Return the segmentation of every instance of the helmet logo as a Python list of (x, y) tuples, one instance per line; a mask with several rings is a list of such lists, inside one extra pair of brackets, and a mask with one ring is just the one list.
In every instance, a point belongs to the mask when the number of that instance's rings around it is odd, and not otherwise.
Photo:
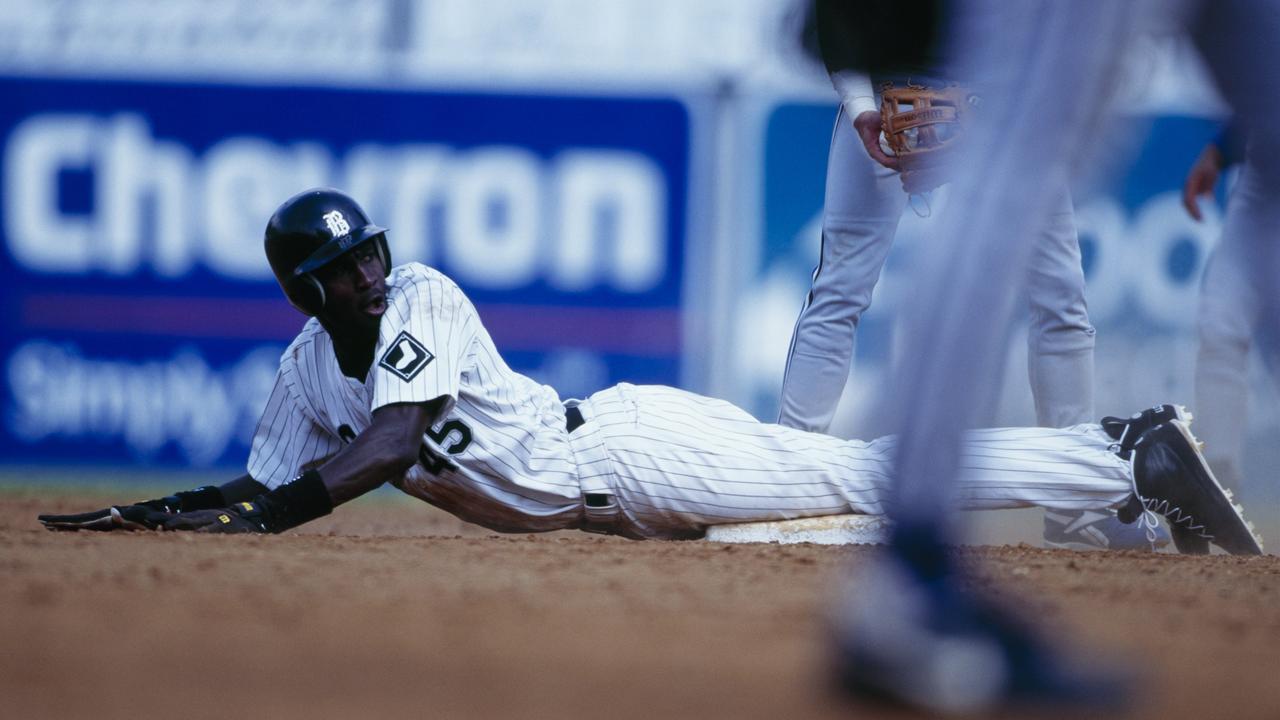
[(326, 223), (328, 230), (335, 239), (350, 233), (350, 225), (340, 211), (335, 210), (322, 215), (323, 219)]

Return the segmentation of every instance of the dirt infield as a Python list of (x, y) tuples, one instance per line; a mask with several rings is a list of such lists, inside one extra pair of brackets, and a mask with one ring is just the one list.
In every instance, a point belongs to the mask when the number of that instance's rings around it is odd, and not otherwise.
[[(0, 686), (7, 718), (117, 717), (418, 718), (847, 718), (906, 717), (877, 707), (846, 704), (825, 684), (823, 607), (837, 569), (864, 559), (870, 549), (635, 542), (578, 534), (496, 537), (414, 502), (367, 498), (295, 533), (270, 537), (203, 537), (173, 534), (48, 533), (33, 520), (36, 512), (89, 510), (103, 499), (97, 493), (9, 491), (0, 494)], [(959, 550), (978, 569), (981, 586), (1016, 598), (1053, 631), (1106, 662), (1126, 662), (1143, 673), (1139, 702), (1111, 717), (1275, 719), (1280, 709), (1280, 559), (1059, 552), (1016, 546)]]

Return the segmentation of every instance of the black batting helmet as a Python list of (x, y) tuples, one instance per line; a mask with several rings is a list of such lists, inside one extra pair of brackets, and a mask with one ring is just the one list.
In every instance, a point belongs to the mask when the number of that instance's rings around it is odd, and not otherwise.
[(269, 263), (283, 291), (294, 306), (308, 315), (316, 315), (325, 305), (324, 287), (311, 273), (363, 243), (373, 240), (388, 275), (391, 269), (391, 260), (385, 237), (386, 229), (371, 223), (367, 215), (352, 198), (340, 191), (330, 188), (314, 188), (298, 194), (283, 203), (271, 217), (265, 231), (264, 246)]

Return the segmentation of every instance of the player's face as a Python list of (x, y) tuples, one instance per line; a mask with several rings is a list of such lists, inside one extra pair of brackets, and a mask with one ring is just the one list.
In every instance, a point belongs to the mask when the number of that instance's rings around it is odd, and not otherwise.
[(376, 332), (382, 315), (386, 309), (386, 271), (373, 242), (366, 242), (328, 264), (316, 270), (314, 274), (324, 287), (326, 299), (324, 308), (320, 315), (332, 331)]

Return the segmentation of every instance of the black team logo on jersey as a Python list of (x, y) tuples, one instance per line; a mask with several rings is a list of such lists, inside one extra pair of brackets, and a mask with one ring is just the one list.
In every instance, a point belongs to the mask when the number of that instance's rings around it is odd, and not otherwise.
[(417, 339), (403, 330), (391, 343), (379, 362), (380, 366), (388, 370), (406, 382), (410, 381), (427, 365), (435, 358)]

